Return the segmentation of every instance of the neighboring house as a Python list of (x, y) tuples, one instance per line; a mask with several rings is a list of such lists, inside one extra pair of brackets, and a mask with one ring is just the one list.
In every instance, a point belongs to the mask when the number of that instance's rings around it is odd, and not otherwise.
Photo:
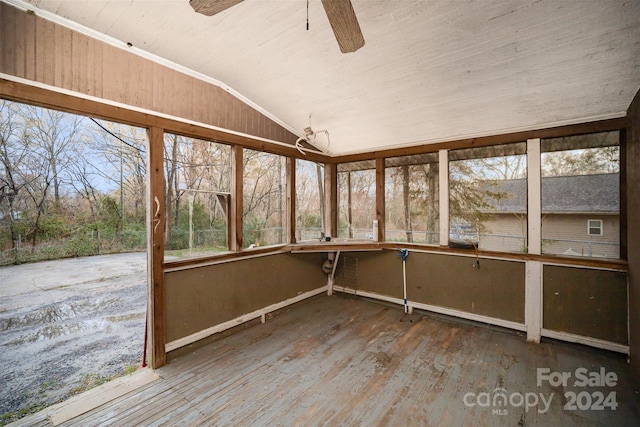
[[(548, 177), (542, 178), (542, 253), (576, 256), (619, 258), (619, 174), (612, 174)], [(527, 220), (526, 215), (527, 186), (525, 178), (488, 183), (485, 189), (503, 196), (490, 201), (493, 208), (489, 212), (495, 215), (493, 219), (485, 222), (486, 231), (479, 237), (479, 248), (487, 250), (504, 250), (523, 253), (526, 249)]]

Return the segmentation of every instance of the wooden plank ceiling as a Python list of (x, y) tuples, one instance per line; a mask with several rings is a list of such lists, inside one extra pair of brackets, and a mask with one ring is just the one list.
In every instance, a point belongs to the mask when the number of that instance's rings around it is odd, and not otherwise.
[(331, 144), (323, 133), (318, 136), (316, 143), (333, 155), (337, 155), (512, 132), (623, 116), (640, 85), (640, 2), (616, 0), (600, 1), (515, 0), (511, 1), (351, 0), (367, 44), (355, 53), (341, 54), (320, 1), (309, 0), (309, 27), (306, 31), (307, 0), (247, 0), (212, 17), (196, 14), (186, 0), (151, 1), (147, 0), (28, 0), (2, 0), (44, 14), (59, 16), (118, 40), (125, 49), (149, 53), (222, 82), (270, 114), (300, 136), (309, 124), (315, 130), (329, 130)]

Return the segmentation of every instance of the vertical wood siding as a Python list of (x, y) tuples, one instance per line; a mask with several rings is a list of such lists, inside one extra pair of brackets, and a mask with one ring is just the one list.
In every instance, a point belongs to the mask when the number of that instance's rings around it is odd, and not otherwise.
[(0, 3), (0, 72), (33, 81), (116, 102), (255, 136), (292, 144), (296, 142), (296, 136), (222, 88), (200, 80), (39, 17), (21, 11), (5, 3)]
[(628, 114), (630, 125), (627, 130), (626, 155), (626, 175), (627, 183), (626, 187), (627, 213), (627, 248), (629, 275), (629, 312), (631, 365), (635, 374), (636, 381), (640, 384), (640, 90), (636, 95), (628, 110)]

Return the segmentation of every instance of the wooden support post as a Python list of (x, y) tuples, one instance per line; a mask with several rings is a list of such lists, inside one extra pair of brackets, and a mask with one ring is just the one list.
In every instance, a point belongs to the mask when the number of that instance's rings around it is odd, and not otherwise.
[(147, 252), (148, 274), (148, 346), (149, 363), (152, 369), (156, 369), (166, 364), (165, 342), (164, 283), (163, 267), (164, 249), (164, 227), (165, 217), (164, 194), (164, 166), (163, 162), (164, 152), (164, 130), (155, 126), (148, 129), (148, 142), (147, 169), (148, 173), (147, 182), (147, 221), (148, 231)]
[(338, 237), (338, 218), (337, 195), (338, 191), (337, 184), (337, 164), (325, 164), (325, 201), (324, 199), (325, 207), (325, 232), (327, 236)]
[(525, 284), (525, 320), (527, 335), (527, 341), (538, 343), (540, 342), (543, 324), (542, 303), (542, 283), (543, 265), (541, 261), (526, 261)]
[(286, 206), (287, 216), (286, 214), (287, 224), (287, 243), (296, 243), (296, 238), (295, 234), (296, 228), (296, 159), (292, 157), (287, 157), (286, 162), (286, 189), (287, 195)]
[(627, 238), (628, 228), (627, 205), (628, 207), (627, 193), (627, 129), (621, 129), (619, 136), (619, 192), (620, 190), (619, 198), (620, 202), (619, 209), (619, 245), (620, 249), (619, 254), (620, 259), (628, 259), (628, 243)]
[(232, 164), (231, 189), (231, 203), (230, 228), (231, 230), (230, 251), (241, 251), (243, 246), (243, 157), (243, 148), (240, 146), (232, 146), (231, 159)]
[(540, 139), (530, 139), (527, 143), (527, 195), (528, 201), (527, 206), (528, 210), (527, 215), (527, 254), (541, 254), (541, 158)]
[[(542, 236), (541, 231), (541, 155), (540, 138), (527, 140), (527, 196), (528, 200), (527, 227), (527, 253), (541, 255)], [(527, 329), (527, 341), (540, 343), (542, 325), (542, 284), (543, 264), (538, 261), (526, 261), (525, 292), (525, 322)]]
[(381, 242), (385, 240), (385, 167), (385, 158), (376, 158), (376, 219), (378, 223), (378, 235), (373, 237), (374, 239)]
[(347, 208), (347, 238), (352, 239), (353, 237), (353, 228), (352, 205), (352, 196), (351, 175), (351, 171), (346, 171), (346, 182), (347, 198), (346, 202)]
[(441, 246), (449, 246), (449, 175), (448, 154), (448, 150), (439, 150), (439, 210), (440, 214), (439, 219), (440, 225), (439, 223), (440, 235), (439, 242)]

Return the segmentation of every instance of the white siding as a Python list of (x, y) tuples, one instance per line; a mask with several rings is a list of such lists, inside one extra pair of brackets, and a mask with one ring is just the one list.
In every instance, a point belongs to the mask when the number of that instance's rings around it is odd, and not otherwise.
[[(542, 217), (542, 252), (546, 254), (560, 254), (612, 258), (619, 258), (619, 215), (593, 215), (589, 214), (577, 215), (571, 215), (547, 214)], [(603, 236), (588, 235), (587, 224), (588, 219), (598, 219), (603, 221)]]

